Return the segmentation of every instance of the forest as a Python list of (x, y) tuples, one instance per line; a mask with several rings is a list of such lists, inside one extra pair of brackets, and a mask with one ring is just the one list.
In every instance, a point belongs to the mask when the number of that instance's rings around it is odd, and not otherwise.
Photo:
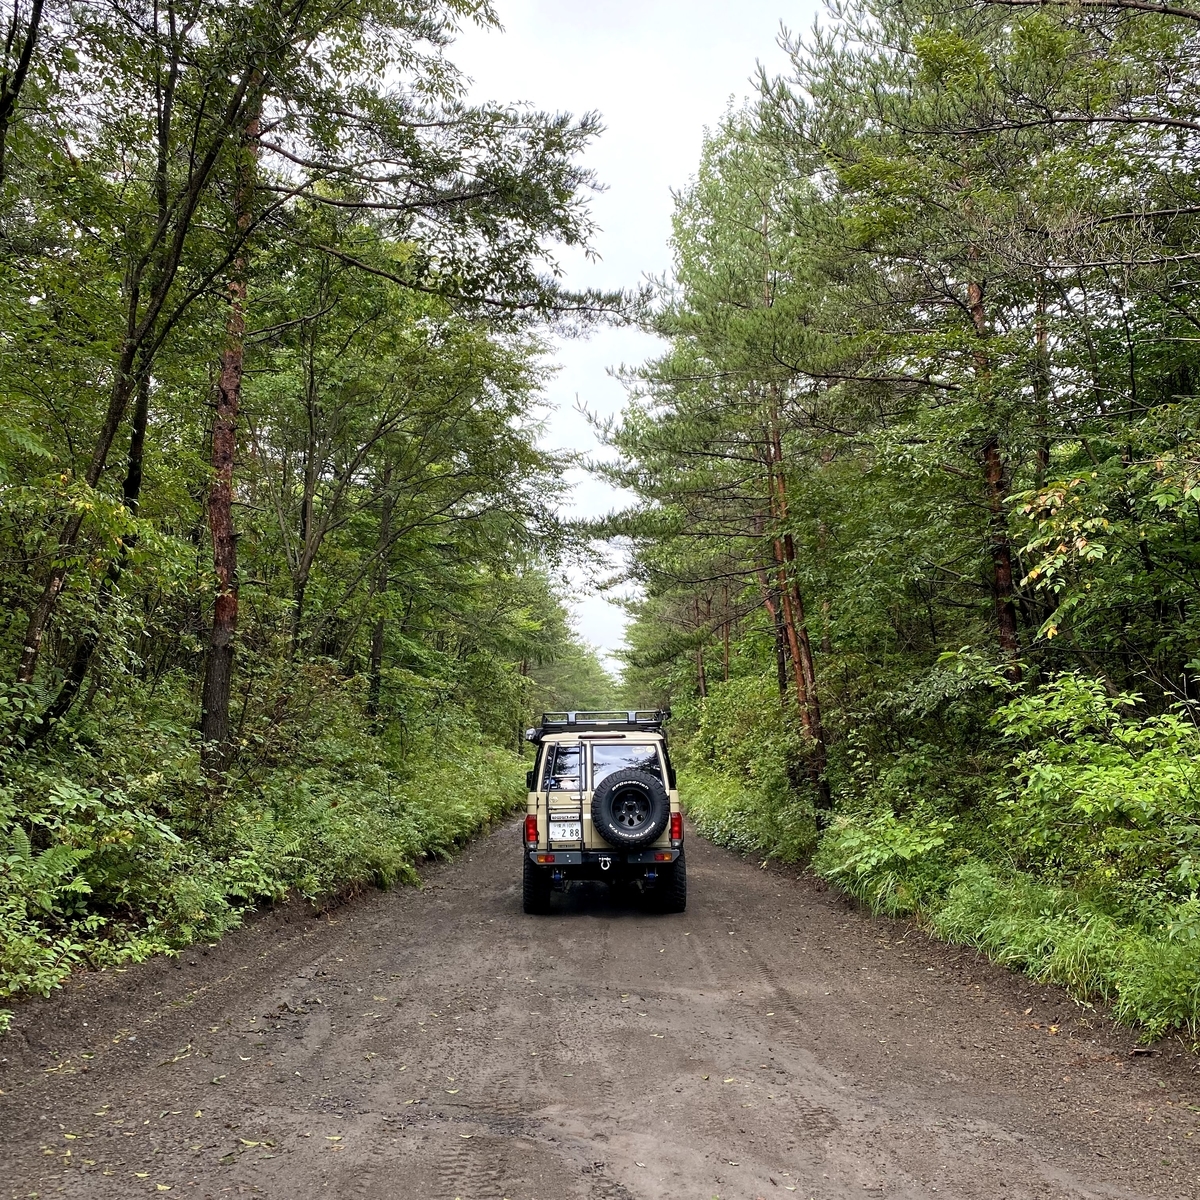
[(0, 760), (0, 997), (49, 990), (77, 966), (108, 966), (218, 935), (251, 907), (295, 892), (319, 901), (408, 876), (420, 855), (443, 853), (523, 799), (519, 734), (539, 706), (608, 703), (611, 682), (573, 628), (547, 572), (570, 538), (555, 512), (566, 459), (539, 446), (547, 336), (611, 314), (620, 297), (568, 293), (556, 279), (555, 248), (589, 245), (591, 173), (580, 161), (597, 123), (498, 104), (473, 107), (445, 50), (462, 25), (496, 20), (478, 0), (134, 0), (16, 0), (7, 18), (0, 84)]
[[(111, 966), (221, 935), (255, 906), (298, 894), (317, 903), (402, 879), (523, 801), (520, 731), (542, 707), (669, 706), (685, 804), (699, 833), (759, 858), (803, 863), (862, 902), (1108, 1006), (1148, 1035), (1200, 1033), (1200, 352), (1200, 6), (1126, 0), (836, 0), (809, 32), (781, 34), (791, 67), (711, 126), (694, 178), (677, 194), (670, 275), (624, 295), (567, 289), (555, 255), (595, 243), (587, 152), (600, 120), (471, 101), (452, 57), (458, 30), (498, 19), (484, 0), (10, 0), (0, 78), (0, 996), (49, 992), (77, 968)], [(550, 339), (606, 321), (636, 322), (661, 338), (662, 354), (625, 374), (627, 409), (593, 425), (605, 448), (591, 469), (636, 497), (626, 509), (574, 525), (559, 516), (569, 452), (547, 450), (540, 437)], [(621, 681), (610, 680), (553, 584), (565, 555), (597, 538), (623, 546), (634, 591)]]
[(706, 835), (766, 859), (810, 860), (818, 873), (880, 913), (916, 916), (930, 931), (1068, 989), (1152, 1034), (1200, 1031), (1200, 446), (1196, 390), (1200, 357), (1200, 8), (1151, 0), (849, 0), (833, 5), (811, 33), (783, 35), (791, 69), (711, 129), (695, 179), (676, 199), (673, 271), (642, 318), (666, 340), (665, 353), (627, 376), (631, 402), (621, 420), (596, 423), (615, 457), (603, 469), (638, 501), (596, 528), (627, 539), (642, 597), (634, 606), (626, 684), (674, 706), (676, 737), (686, 741), (689, 812)]

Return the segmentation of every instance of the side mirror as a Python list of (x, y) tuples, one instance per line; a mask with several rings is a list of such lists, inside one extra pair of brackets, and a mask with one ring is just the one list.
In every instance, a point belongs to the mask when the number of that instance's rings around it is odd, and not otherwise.
[(531, 791), (534, 790), (535, 780), (535, 773), (532, 769), (526, 772), (526, 783), (527, 791)]

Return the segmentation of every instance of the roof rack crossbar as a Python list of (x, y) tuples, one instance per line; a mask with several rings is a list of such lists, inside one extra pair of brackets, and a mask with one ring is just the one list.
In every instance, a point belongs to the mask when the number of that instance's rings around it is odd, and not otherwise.
[(587, 729), (592, 730), (661, 730), (663, 723), (672, 715), (668, 710), (581, 710), (555, 711), (543, 713), (541, 725), (538, 729), (527, 731), (526, 738), (530, 741), (539, 741), (545, 733)]

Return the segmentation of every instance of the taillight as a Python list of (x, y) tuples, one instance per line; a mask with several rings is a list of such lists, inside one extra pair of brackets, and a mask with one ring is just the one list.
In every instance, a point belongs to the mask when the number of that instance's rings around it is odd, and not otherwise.
[(672, 842), (681, 842), (683, 839), (683, 819), (681, 813), (672, 813), (670, 817), (669, 832), (669, 837)]
[(538, 824), (536, 815), (527, 815), (525, 819), (525, 842), (529, 848), (536, 848), (538, 837)]

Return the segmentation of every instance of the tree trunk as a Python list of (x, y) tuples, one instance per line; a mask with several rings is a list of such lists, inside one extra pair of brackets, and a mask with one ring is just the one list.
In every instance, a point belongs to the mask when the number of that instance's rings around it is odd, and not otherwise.
[[(825, 773), (827, 765), (827, 751), (816, 678), (802, 592), (796, 574), (796, 555), (793, 535), (786, 530), (774, 541), (784, 618), (792, 656), (802, 723), (812, 742), (809, 764), (811, 778), (817, 794), (817, 807), (824, 811), (832, 808), (832, 799)], [(779, 419), (772, 403), (771, 416), (771, 480), (773, 514), (779, 526), (785, 526), (788, 514), (786, 486), (782, 468), (783, 458)]]
[[(758, 588), (762, 593), (762, 601), (767, 610), (775, 637), (775, 672), (779, 685), (779, 700), (781, 704), (787, 701), (787, 651), (784, 632), (784, 619), (780, 613), (778, 601), (767, 580), (767, 570), (757, 565), (754, 572), (758, 579)], [(761, 517), (755, 517), (755, 534), (761, 538), (763, 522)]]
[[(84, 633), (76, 644), (71, 661), (59, 691), (43, 716), (33, 735), (38, 738), (44, 737), (58, 721), (68, 713), (78, 697), (99, 641), (99, 619), (106, 611), (116, 590), (130, 550), (137, 543), (135, 534), (122, 539), (117, 555), (111, 562), (102, 583), (98, 600), (98, 619)], [(149, 409), (149, 386), (148, 367), (138, 374), (137, 395), (133, 417), (126, 475), (122, 487), (123, 505), (133, 518), (139, 512), (145, 443)]]
[(290, 643), (290, 657), (294, 660), (298, 654), (308, 578), (307, 573), (293, 581), (293, 598)]
[(1007, 532), (1006, 492), (1003, 463), (997, 439), (993, 437), (986, 442), (983, 449), (983, 462), (988, 504), (994, 594), (999, 643), (1009, 663), (1008, 676), (1014, 682), (1021, 682), (1021, 669), (1019, 664), (1020, 646), (1017, 628), (1017, 614), (1015, 605), (1011, 548)]
[[(998, 435), (992, 433), (984, 439), (981, 449), (981, 457), (989, 518), (989, 538), (992, 563), (992, 579), (999, 645), (1009, 664), (1007, 673), (1012, 683), (1020, 682), (1022, 674), (1019, 662), (1020, 648), (1017, 627), (1017, 616), (1014, 598), (1012, 555), (1007, 526), (1005, 470)], [(967, 288), (968, 307), (976, 335), (982, 339), (989, 335), (984, 302), (984, 284), (970, 281)], [(976, 377), (984, 387), (989, 386), (990, 364), (986, 352), (981, 349), (974, 354)]]
[(9, 54), (16, 53), (16, 60), (11, 71), (6, 66), (0, 72), (0, 190), (6, 180), (6, 157), (7, 135), (21, 92), (26, 81), (38, 41), (45, 0), (33, 0), (28, 20), (23, 37), (19, 37), (17, 29), (18, 18), (17, 5), (13, 3), (10, 28), (6, 40), (6, 61)]
[(1050, 375), (1046, 315), (1047, 307), (1044, 284), (1038, 291), (1036, 314), (1034, 387), (1035, 423), (1037, 435), (1035, 484), (1040, 490), (1044, 485), (1050, 462), (1050, 440), (1048, 430), (1048, 405), (1050, 393)]
[[(233, 477), (244, 358), (245, 312), (247, 292), (248, 250), (242, 249), (234, 260), (229, 287), (230, 307), (225, 348), (221, 357), (212, 440), (213, 481), (210, 490), (208, 512), (217, 587), (201, 701), (201, 730), (206, 765), (220, 773), (228, 763), (230, 748), (230, 703), (238, 612), (237, 538), (233, 518)], [(250, 227), (256, 171), (256, 146), (259, 124), (257, 115), (248, 123), (240, 150), (235, 196), (235, 222), (239, 237)]]
[(367, 714), (374, 719), (378, 717), (382, 687), (382, 666), (385, 636), (385, 620), (382, 615), (376, 619), (372, 632), (369, 684), (367, 707)]
[(779, 605), (772, 602), (769, 609), (773, 624), (777, 682), (781, 703), (785, 703), (788, 685), (787, 668), (787, 649), (782, 617)]
[[(379, 536), (377, 542), (378, 565), (373, 591), (376, 596), (387, 595), (389, 575), (387, 556), (391, 540), (391, 526), (395, 500), (391, 487), (393, 469), (390, 463), (384, 471)], [(373, 719), (378, 716), (382, 687), (382, 667), (386, 627), (384, 615), (380, 614), (376, 619), (372, 633), (370, 676), (367, 711)]]
[(233, 469), (243, 361), (244, 311), (246, 288), (243, 271), (231, 284), (231, 313), (228, 321), (227, 344), (222, 356), (212, 441), (213, 482), (210, 490), (208, 513), (217, 586), (201, 702), (201, 730), (208, 761), (220, 770), (228, 759), (229, 713), (238, 605), (237, 551), (233, 515)]

